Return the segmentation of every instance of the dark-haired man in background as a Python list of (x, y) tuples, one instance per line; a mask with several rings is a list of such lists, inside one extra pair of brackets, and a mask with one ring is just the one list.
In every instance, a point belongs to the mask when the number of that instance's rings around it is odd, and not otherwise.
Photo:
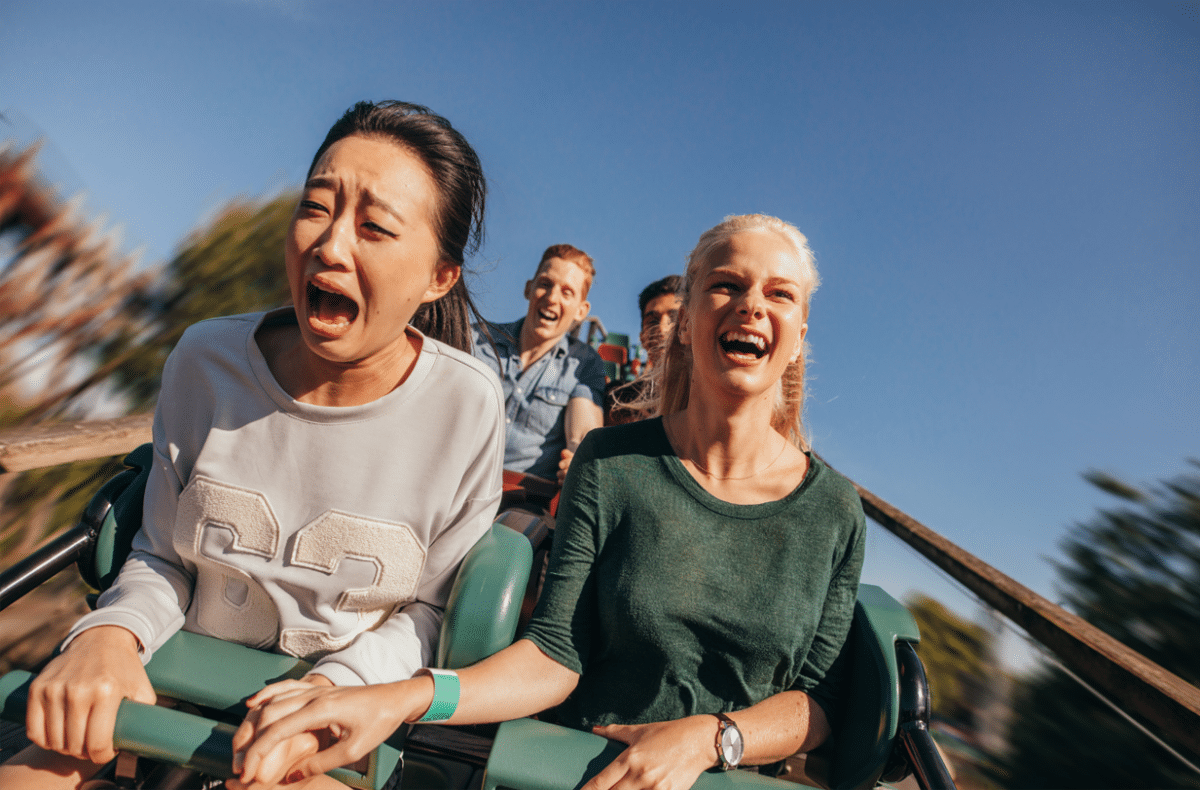
[(639, 294), (638, 301), (641, 317), (640, 342), (647, 355), (647, 363), (638, 378), (623, 387), (610, 391), (606, 400), (606, 424), (620, 424), (644, 418), (650, 414), (643, 408), (633, 406), (646, 395), (646, 388), (649, 384), (648, 373), (659, 361), (678, 317), (682, 302), (680, 294), (683, 284), (683, 277), (672, 274), (649, 284)]

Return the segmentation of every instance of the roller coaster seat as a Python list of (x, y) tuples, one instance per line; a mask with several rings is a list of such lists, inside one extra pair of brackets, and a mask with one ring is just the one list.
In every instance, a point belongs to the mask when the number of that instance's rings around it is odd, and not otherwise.
[[(146, 668), (156, 692), (228, 715), (224, 721), (127, 701), (121, 704), (114, 739), (118, 749), (190, 767), (219, 779), (230, 776), (231, 736), (244, 710), (243, 700), (271, 681), (304, 675), (309, 665), (296, 658), (259, 651), (196, 634), (179, 632), (157, 651)], [(845, 661), (844, 704), (832, 743), (807, 757), (806, 780), (825, 787), (858, 789), (900, 779), (910, 771), (899, 743), (903, 670), (896, 661), (903, 648), (919, 640), (918, 630), (907, 610), (877, 586), (860, 585), (851, 632), (840, 661)], [(532, 552), (525, 521), (502, 517), (470, 552), (458, 574), (443, 621), (436, 666), (461, 668), (503, 648), (514, 639), (526, 583), (530, 579)], [(598, 736), (530, 719), (499, 724), (487, 756), (483, 787), (564, 790), (577, 786), (604, 767), (624, 746)], [(100, 489), (84, 516), (95, 523), (94, 549), (80, 558), (81, 574), (100, 590), (113, 581), (140, 523), (142, 498), (151, 455), (147, 444), (129, 455), (127, 469)], [(380, 789), (399, 760), (404, 736), (397, 734), (374, 753), (364, 774), (341, 768), (331, 775), (354, 787)], [(0, 679), (0, 717), (21, 722), (30, 674), (14, 671)], [(793, 785), (750, 772), (704, 773), (694, 787), (706, 790), (740, 787), (787, 787)], [(426, 778), (438, 776), (437, 767), (407, 764)], [(416, 724), (411, 734), (445, 732), (448, 728)]]
[[(807, 779), (826, 787), (853, 789), (874, 787), (881, 779), (895, 781), (909, 773), (901, 755), (895, 752), (900, 721), (900, 677), (896, 650), (899, 643), (915, 643), (920, 635), (909, 612), (878, 586), (860, 585), (851, 633), (841, 660), (846, 662), (843, 686), (844, 705), (835, 738), (829, 747), (809, 755), (806, 766)], [(625, 747), (596, 735), (528, 719), (505, 722), (499, 726), (487, 767), (484, 789), (559, 790), (576, 786), (606, 766)], [(750, 772), (703, 773), (694, 788), (702, 790), (730, 787), (794, 787)]]
[[(115, 746), (120, 750), (188, 767), (217, 778), (229, 778), (232, 734), (245, 711), (244, 700), (270, 682), (303, 676), (311, 665), (301, 659), (256, 650), (202, 635), (179, 631), (157, 650), (145, 668), (156, 693), (227, 715), (226, 720), (208, 718), (168, 708), (143, 705), (127, 700), (121, 704), (114, 736)], [(441, 627), (436, 666), (461, 669), (512, 643), (532, 562), (532, 548), (524, 535), (497, 523), (478, 541), (465, 558), (454, 583)], [(78, 563), (82, 577), (97, 590), (104, 590), (116, 577), (140, 525), (145, 484), (152, 457), (151, 447), (145, 444), (126, 457), (127, 468), (103, 486), (88, 505), (83, 518), (95, 532), (90, 550), (84, 551)], [(401, 757), (398, 747), (386, 743), (372, 754), (365, 774), (342, 768), (330, 774), (352, 787), (380, 789)], [(30, 673), (18, 671), (0, 677), (0, 718), (23, 722)]]

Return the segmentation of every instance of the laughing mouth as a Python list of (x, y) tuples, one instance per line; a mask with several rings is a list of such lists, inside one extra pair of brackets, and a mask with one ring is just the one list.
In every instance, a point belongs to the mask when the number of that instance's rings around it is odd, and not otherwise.
[(738, 331), (730, 331), (719, 337), (719, 343), (724, 352), (732, 357), (761, 359), (767, 353), (769, 345), (767, 341), (763, 336), (753, 333)]
[(540, 319), (549, 323), (556, 323), (560, 317), (555, 313), (543, 310), (538, 310), (538, 316)]
[(343, 294), (321, 288), (311, 281), (307, 284), (306, 295), (310, 319), (326, 327), (333, 329), (347, 328), (358, 316), (359, 308), (356, 302)]

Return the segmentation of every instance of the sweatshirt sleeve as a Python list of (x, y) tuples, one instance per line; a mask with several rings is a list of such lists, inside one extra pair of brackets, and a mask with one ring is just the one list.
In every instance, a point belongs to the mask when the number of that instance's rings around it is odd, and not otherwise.
[(337, 686), (386, 683), (409, 678), (419, 669), (432, 663), (445, 607), (459, 567), (466, 555), (492, 523), (500, 497), (499, 481), (502, 459), (501, 453), (494, 458), (496, 480), (492, 491), (464, 503), (463, 515), (430, 546), (418, 593), (418, 599), (403, 606), (377, 628), (360, 634), (350, 645), (319, 660), (313, 670), (325, 676)]
[[(121, 626), (132, 632), (140, 642), (142, 663), (148, 662), (156, 649), (182, 626), (194, 587), (195, 569), (183, 561), (175, 551), (172, 542), (176, 508), (182, 483), (170, 458), (169, 425), (162, 404), (168, 396), (160, 398), (153, 426), (153, 459), (144, 498), (142, 527), (133, 539), (132, 550), (113, 585), (99, 597), (96, 611), (85, 615), (72, 627), (62, 646), (64, 650), (83, 630), (103, 625)], [(171, 393), (176, 387), (175, 373), (178, 369), (174, 353), (164, 368), (164, 393)]]

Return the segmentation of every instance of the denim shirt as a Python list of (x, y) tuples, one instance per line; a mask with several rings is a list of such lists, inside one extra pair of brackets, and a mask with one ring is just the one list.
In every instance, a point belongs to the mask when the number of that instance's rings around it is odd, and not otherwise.
[(564, 334), (554, 347), (524, 370), (521, 369), (519, 338), (524, 318), (511, 323), (499, 324), (487, 322), (499, 355), (498, 359), (480, 326), (474, 326), (473, 355), (496, 371), (500, 378), (505, 399), (506, 436), (504, 468), (531, 474), (551, 480), (556, 478), (561, 452), (566, 447), (565, 424), (565, 407), (571, 398), (585, 398), (602, 408), (605, 388), (605, 376), (603, 363), (597, 352), (585, 343)]

